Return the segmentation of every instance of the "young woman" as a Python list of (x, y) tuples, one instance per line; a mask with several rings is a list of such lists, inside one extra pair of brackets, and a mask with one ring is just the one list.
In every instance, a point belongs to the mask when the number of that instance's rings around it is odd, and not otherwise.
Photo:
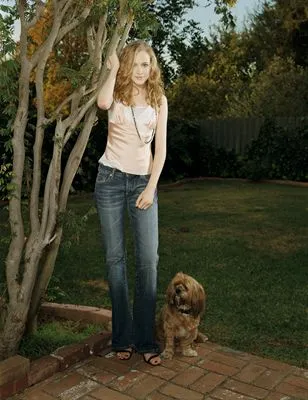
[[(144, 361), (154, 366), (161, 363), (158, 347), (155, 340), (155, 316), (157, 281), (158, 245), (158, 213), (156, 187), (166, 158), (166, 136), (168, 107), (155, 54), (150, 46), (142, 41), (135, 41), (124, 48), (119, 59), (115, 53), (108, 58), (109, 75), (98, 95), (97, 103), (100, 108), (108, 110), (108, 138), (105, 151), (99, 161), (99, 166), (95, 189), (96, 202), (101, 225), (106, 256), (107, 276), (112, 305), (112, 347), (120, 360), (128, 360), (134, 350), (143, 355)], [(127, 207), (134, 235), (136, 267), (133, 306), (131, 310), (128, 292), (124, 230), (125, 211)], [(151, 141), (155, 140), (154, 159), (151, 151)]]

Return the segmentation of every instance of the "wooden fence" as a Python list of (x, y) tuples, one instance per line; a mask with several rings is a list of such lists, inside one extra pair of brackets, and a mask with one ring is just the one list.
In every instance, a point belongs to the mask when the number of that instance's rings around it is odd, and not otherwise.
[[(200, 121), (200, 130), (201, 136), (206, 135), (215, 147), (221, 147), (227, 150), (231, 150), (234, 149), (237, 154), (243, 154), (246, 148), (252, 141), (258, 137), (261, 128), (265, 121), (265, 118), (259, 117), (252, 118), (223, 119), (219, 120), (206, 120)], [(279, 126), (291, 129), (307, 126), (308, 124), (308, 116), (306, 117), (279, 117), (275, 118), (275, 122)]]

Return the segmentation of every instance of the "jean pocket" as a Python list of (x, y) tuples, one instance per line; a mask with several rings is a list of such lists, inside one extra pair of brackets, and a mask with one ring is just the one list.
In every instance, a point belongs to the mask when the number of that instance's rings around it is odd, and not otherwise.
[(100, 184), (108, 182), (112, 180), (114, 175), (114, 170), (110, 168), (107, 168), (102, 165), (99, 166), (96, 182), (98, 184)]

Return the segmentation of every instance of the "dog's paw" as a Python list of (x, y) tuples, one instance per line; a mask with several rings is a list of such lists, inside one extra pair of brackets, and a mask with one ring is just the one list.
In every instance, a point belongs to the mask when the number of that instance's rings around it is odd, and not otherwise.
[(195, 341), (197, 343), (203, 343), (209, 340), (208, 336), (207, 336), (204, 334), (200, 332), (198, 332), (197, 337)]
[(182, 351), (182, 355), (188, 357), (194, 357), (198, 356), (198, 355), (197, 351), (191, 348), (186, 348), (188, 349), (183, 349)]
[(173, 351), (169, 350), (167, 350), (165, 349), (160, 355), (163, 359), (167, 359), (171, 360), (172, 359), (174, 354)]

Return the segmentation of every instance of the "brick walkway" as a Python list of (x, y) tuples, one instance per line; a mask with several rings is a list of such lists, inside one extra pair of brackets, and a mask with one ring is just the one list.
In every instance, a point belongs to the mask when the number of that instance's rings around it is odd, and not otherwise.
[(159, 400), (173, 399), (194, 400), (256, 400), (260, 399), (273, 400), (308, 400), (308, 370), (295, 367), (287, 364), (237, 351), (208, 342), (198, 346), (199, 357), (191, 358), (177, 356), (171, 361), (163, 361), (163, 365), (156, 367), (151, 367), (142, 360), (141, 356), (136, 354), (128, 361), (118, 361), (108, 348), (98, 356), (92, 356), (63, 372), (56, 374), (50, 378), (28, 389), (22, 394), (11, 398), (11, 400), (78, 400), (132, 400), (136, 399)]

